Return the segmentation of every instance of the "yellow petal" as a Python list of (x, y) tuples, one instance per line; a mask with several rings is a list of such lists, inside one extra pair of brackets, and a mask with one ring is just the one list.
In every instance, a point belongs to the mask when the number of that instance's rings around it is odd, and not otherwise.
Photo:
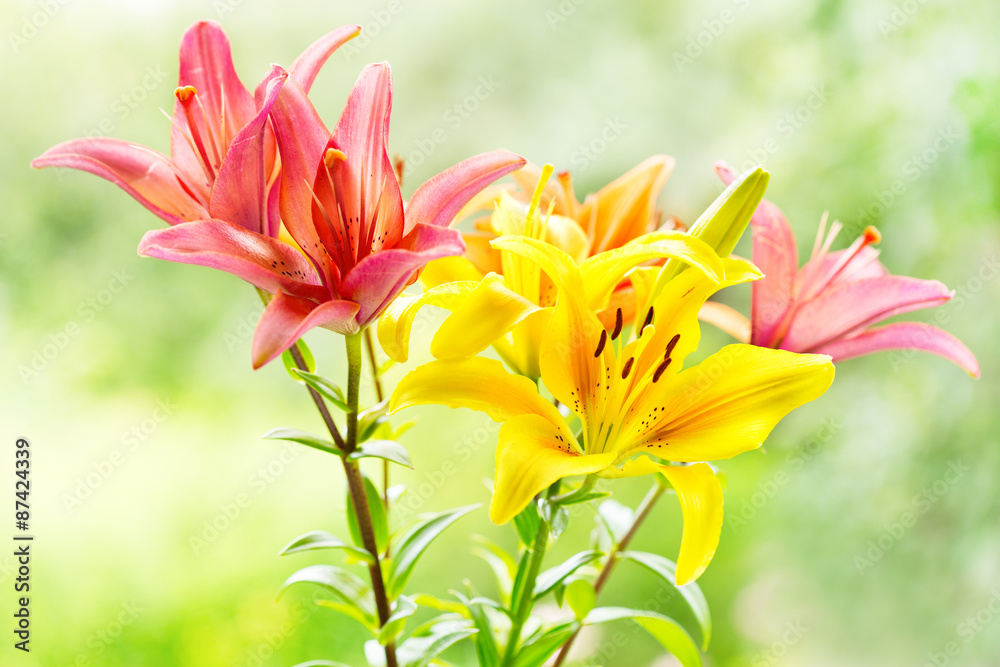
[(494, 248), (509, 252), (528, 260), (547, 274), (559, 289), (572, 288), (583, 294), (583, 288), (580, 271), (572, 257), (565, 252), (554, 246), (538, 239), (521, 236), (508, 235), (499, 237), (491, 242)]
[(563, 437), (572, 440), (573, 436), (557, 408), (538, 393), (536, 385), (527, 378), (508, 372), (500, 361), (475, 357), (451, 361), (437, 360), (420, 366), (407, 374), (398, 384), (390, 400), (390, 411), (395, 412), (407, 407), (426, 404), (440, 404), (455, 408), (468, 408), (486, 413), (493, 421), (502, 422), (524, 414), (538, 414), (557, 425)]
[(584, 231), (576, 221), (571, 218), (560, 215), (552, 214), (546, 219), (543, 240), (561, 249), (573, 258), (575, 262), (582, 263), (587, 259), (590, 253), (590, 240)]
[(484, 278), (461, 303), (452, 309), (452, 314), (442, 323), (431, 344), (431, 352), (437, 359), (454, 359), (476, 355), (498, 339), (504, 336), (517, 324), (541, 308), (506, 288), (502, 276), (492, 273)]
[(676, 584), (682, 585), (698, 578), (707, 567), (715, 553), (720, 539), (723, 515), (723, 496), (721, 486), (712, 468), (706, 462), (688, 466), (660, 466), (660, 470), (677, 493), (683, 516), (682, 538), (676, 571)]
[(381, 347), (390, 358), (402, 363), (408, 359), (408, 351), (410, 331), (417, 313), (425, 305), (432, 305), (448, 309), (456, 308), (478, 285), (478, 281), (451, 282), (436, 286), (419, 296), (401, 296), (392, 301), (380, 318), (377, 327), (377, 334)]
[(647, 159), (587, 199), (579, 211), (578, 220), (590, 222), (593, 226), (591, 233), (595, 253), (618, 247), (652, 229), (656, 224), (655, 206), (658, 195), (674, 167), (674, 159), (665, 155), (656, 155)]
[(743, 343), (748, 343), (750, 339), (751, 327), (749, 319), (730, 306), (716, 301), (706, 301), (702, 306), (698, 315), (699, 320), (713, 325)]
[(614, 454), (581, 455), (571, 443), (566, 442), (563, 430), (545, 418), (531, 413), (508, 420), (500, 429), (496, 458), (496, 481), (490, 511), (491, 520), (498, 524), (506, 523), (526, 507), (533, 497), (556, 481), (565, 477), (599, 472), (613, 462)]
[(637, 428), (630, 437), (645, 440), (642, 449), (667, 460), (692, 462), (725, 459), (760, 446), (777, 423), (792, 410), (822, 395), (834, 380), (834, 368), (829, 356), (801, 354), (740, 344), (725, 347), (701, 363), (680, 373), (668, 381), (664, 379), (649, 392), (637, 412), (652, 418), (649, 426)]
[(478, 283), (485, 274), (478, 269), (467, 257), (445, 257), (431, 261), (426, 265), (420, 274), (420, 280), (426, 289), (451, 282), (464, 281), (473, 281)]

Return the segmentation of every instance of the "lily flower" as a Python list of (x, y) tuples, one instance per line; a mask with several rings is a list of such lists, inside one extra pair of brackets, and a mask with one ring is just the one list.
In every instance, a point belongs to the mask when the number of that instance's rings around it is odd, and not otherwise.
[[(355, 334), (373, 322), (429, 260), (465, 251), (460, 234), (447, 226), (455, 215), (482, 188), (525, 163), (519, 156), (499, 151), (472, 157), (435, 176), (417, 189), (405, 209), (387, 146), (392, 96), (390, 68), (387, 63), (367, 66), (359, 76), (333, 134), (326, 128), (300, 85), (278, 66), (269, 77), (270, 116), (282, 162), (278, 204), (288, 242), (227, 220), (211, 219), (185, 223), (146, 233), (138, 249), (142, 255), (225, 270), (274, 295), (256, 327), (251, 350), (255, 369), (281, 354), (311, 328), (321, 326), (345, 335)], [(262, 188), (258, 169), (252, 195), (242, 198), (249, 215), (271, 208), (276, 200)]]
[[(825, 220), (821, 223), (810, 259), (799, 269), (795, 238), (782, 211), (771, 202), (763, 199), (751, 220), (753, 235), (753, 260), (766, 277), (753, 285), (750, 320), (719, 304), (709, 304), (702, 317), (743, 340), (759, 346), (830, 355), (835, 362), (883, 350), (921, 350), (947, 358), (975, 378), (981, 373), (976, 358), (962, 342), (949, 333), (931, 325), (917, 322), (898, 322), (882, 326), (872, 326), (891, 316), (947, 303), (955, 294), (939, 281), (892, 275), (878, 259), (878, 251), (871, 247), (882, 239), (876, 228), (869, 227), (847, 249), (831, 252), (830, 248), (842, 225), (834, 223), (825, 235)], [(718, 162), (715, 169), (725, 183), (732, 181), (733, 173), (726, 163)]]
[[(202, 20), (189, 27), (181, 38), (178, 86), (175, 95), (169, 157), (149, 148), (115, 138), (99, 137), (75, 139), (52, 147), (32, 162), (32, 167), (63, 167), (84, 170), (116, 184), (145, 207), (171, 225), (213, 217), (260, 225), (250, 229), (276, 237), (279, 225), (276, 212), (271, 219), (255, 216), (252, 222), (240, 214), (244, 170), (249, 148), (266, 139), (266, 147), (257, 150), (264, 152), (264, 167), (270, 186), (274, 181), (275, 156), (273, 135), (265, 120), (268, 114), (261, 106), (271, 75), (257, 87), (256, 96), (243, 85), (234, 68), (229, 41), (219, 23)], [(318, 39), (297, 58), (289, 70), (291, 79), (308, 92), (322, 65), (339, 46), (360, 33), (360, 25), (346, 25)], [(229, 155), (233, 144), (246, 144), (240, 155)], [(246, 129), (254, 124), (261, 128), (247, 133)]]
[[(464, 279), (432, 286), (420, 296), (404, 296), (394, 302), (379, 321), (378, 334), (383, 350), (393, 359), (404, 363), (408, 357), (409, 332), (417, 312), (427, 304), (453, 311), (438, 330), (431, 345), (431, 353), (441, 360), (474, 355), (491, 345), (510, 368), (519, 374), (537, 380), (539, 376), (539, 349), (557, 293), (555, 285), (535, 262), (509, 250), (490, 247), (496, 258), (494, 268), (484, 276), (474, 269), (459, 273)], [(610, 253), (588, 256), (586, 251), (571, 257), (584, 273), (602, 282), (607, 279), (599, 275), (612, 256), (630, 269), (642, 263), (659, 262), (669, 258), (711, 266), (718, 258), (708, 245), (679, 231), (646, 233)], [(547, 164), (542, 170), (530, 203), (526, 206), (507, 192), (500, 193), (491, 221), (492, 226), (501, 237), (514, 236), (526, 237), (564, 249), (568, 246), (576, 223), (571, 219), (551, 213), (543, 217), (541, 210), (545, 187), (554, 169)], [(434, 272), (434, 265), (454, 260), (470, 263), (466, 258), (450, 257), (432, 263), (427, 271)], [(608, 309), (608, 299), (594, 303), (595, 308)]]
[[(540, 356), (541, 380), (570, 416), (541, 396), (534, 381), (505, 371), (500, 362), (481, 358), (434, 360), (403, 377), (390, 399), (391, 412), (423, 403), (476, 409), (501, 422), (496, 457), (496, 478), (489, 516), (496, 523), (506, 523), (526, 507), (533, 497), (559, 479), (585, 474), (611, 478), (662, 473), (678, 493), (684, 524), (676, 575), (678, 585), (696, 579), (710, 562), (718, 544), (722, 523), (722, 490), (713, 470), (705, 461), (725, 459), (758, 447), (781, 418), (795, 408), (821, 395), (833, 381), (834, 369), (827, 355), (805, 355), (738, 344), (727, 346), (704, 361), (682, 371), (686, 357), (697, 348), (700, 335), (697, 315), (706, 297), (723, 287), (762, 277), (755, 267), (742, 259), (691, 260), (691, 267), (664, 285), (641, 324), (628, 336), (620, 310), (610, 331), (596, 318), (594, 306), (606, 300), (621, 278), (636, 265), (621, 249), (594, 256), (595, 264), (582, 267), (560, 249), (528, 237), (500, 237), (493, 245), (537, 263), (556, 285), (560, 295), (547, 323)], [(579, 436), (574, 435), (575, 420), (579, 420)], [(667, 461), (689, 463), (694, 465), (668, 465)]]

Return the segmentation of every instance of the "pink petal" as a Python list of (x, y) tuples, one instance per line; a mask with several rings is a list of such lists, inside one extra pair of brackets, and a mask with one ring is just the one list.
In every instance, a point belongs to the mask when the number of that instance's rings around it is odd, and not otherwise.
[[(796, 242), (787, 220), (781, 210), (768, 200), (763, 199), (751, 219), (753, 239), (753, 262), (766, 277), (753, 283), (751, 311), (752, 330), (751, 343), (758, 346), (771, 347), (778, 335), (778, 329), (793, 301), (793, 293), (798, 265)], [(716, 172), (727, 186), (735, 179), (735, 174), (727, 164), (721, 161), (715, 163)]]
[[(859, 250), (857, 254), (830, 283), (830, 286), (859, 281), (864, 279), (881, 277), (889, 274), (888, 270), (881, 263), (878, 258), (880, 253), (877, 249), (868, 246)], [(821, 265), (814, 273), (814, 275), (823, 276), (838, 263), (847, 249), (827, 253), (822, 256)], [(799, 275), (800, 279), (807, 274), (808, 264), (800, 268)]]
[(310, 329), (321, 325), (342, 334), (349, 335), (359, 331), (355, 317), (358, 311), (358, 304), (348, 301), (327, 301), (318, 305), (312, 300), (287, 295), (279, 290), (268, 304), (257, 325), (252, 344), (253, 368), (257, 369), (274, 359), (291, 346)]
[(799, 307), (795, 314), (787, 335), (780, 346), (785, 349), (801, 352), (810, 352), (841, 337), (897, 314), (943, 304), (952, 298), (953, 292), (937, 281), (890, 275), (832, 287)]
[(358, 25), (346, 25), (327, 34), (317, 40), (298, 56), (289, 69), (292, 79), (296, 81), (307, 94), (310, 90), (316, 76), (329, 57), (342, 45), (359, 34), (362, 28)]
[(302, 254), (288, 244), (247, 230), (237, 224), (220, 220), (203, 220), (147, 232), (141, 241), (138, 249), (139, 255), (218, 269), (234, 275), (264, 290), (274, 293), (282, 290), (303, 297), (319, 299), (329, 298), (329, 291), (320, 286), (314, 270)]
[(403, 204), (395, 171), (387, 150), (387, 145), (392, 102), (392, 78), (388, 63), (366, 65), (354, 86), (333, 135), (333, 144), (345, 154), (345, 159), (336, 163), (333, 173), (338, 185), (337, 192), (350, 235), (355, 239), (358, 260), (384, 247), (394, 247), (403, 235), (404, 223)]
[(463, 254), (465, 246), (460, 233), (456, 230), (434, 225), (418, 224), (395, 248), (371, 254), (356, 265), (344, 278), (340, 291), (341, 296), (359, 304), (358, 321), (363, 328), (372, 322), (406, 286), (418, 270), (431, 260), (447, 256), (458, 256)]
[(236, 223), (253, 232), (267, 234), (271, 227), (268, 223), (267, 188), (270, 172), (266, 157), (265, 131), (268, 126), (268, 116), (287, 78), (287, 74), (279, 68), (280, 74), (268, 83), (264, 100), (258, 113), (235, 137), (223, 162), (212, 190), (209, 210), (212, 217)]
[(331, 136), (303, 90), (294, 80), (289, 80), (283, 87), (272, 110), (271, 116), (277, 141), (281, 155), (280, 208), (282, 221), (291, 235), (306, 253), (315, 266), (320, 267), (322, 277), (326, 282), (333, 271), (329, 256), (324, 251), (312, 218), (313, 200), (313, 184)]
[[(180, 46), (178, 86), (193, 86), (201, 103), (208, 132), (221, 159), (233, 138), (255, 116), (255, 106), (252, 96), (239, 79), (233, 64), (230, 43), (221, 26), (215, 21), (199, 21), (188, 28), (182, 37)], [(187, 174), (194, 175), (203, 173), (198, 159), (183, 133), (189, 130), (186, 118), (179, 102), (175, 102), (174, 123), (171, 138), (171, 154), (176, 162)]]
[(981, 375), (978, 361), (971, 351), (958, 339), (949, 333), (928, 324), (915, 322), (902, 322), (871, 329), (851, 338), (837, 340), (819, 348), (816, 353), (831, 355), (835, 362), (879, 351), (904, 349), (909, 350), (919, 350), (939, 355), (953, 362), (972, 376), (977, 378)]
[(103, 178), (117, 185), (149, 210), (171, 225), (187, 221), (208, 217), (207, 208), (182, 184), (167, 157), (151, 149), (114, 138), (96, 137), (71, 140), (52, 147), (30, 163), (34, 168), (59, 167), (79, 169)]
[(418, 223), (446, 226), (450, 225), (457, 214), (471, 199), (489, 184), (524, 165), (527, 161), (519, 156), (503, 151), (493, 151), (469, 158), (438, 174), (421, 185), (409, 200), (406, 210), (405, 234)]

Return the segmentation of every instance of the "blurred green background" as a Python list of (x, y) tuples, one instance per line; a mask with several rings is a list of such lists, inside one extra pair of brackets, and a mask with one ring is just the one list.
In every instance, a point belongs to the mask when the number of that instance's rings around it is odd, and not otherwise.
[[(1000, 5), (991, 1), (803, 2), (758, 0), (688, 3), (517, 0), (501, 3), (408, 0), (351, 2), (9, 0), (0, 9), (0, 120), (3, 126), (0, 235), (0, 420), (3, 485), (11, 485), (14, 438), (28, 437), (33, 447), (33, 651), (27, 656), (12, 650), (13, 549), (0, 548), (1, 664), (62, 667), (94, 665), (279, 666), (321, 657), (362, 665), (360, 626), (311, 605), (305, 590), (273, 602), (284, 576), (319, 557), (275, 555), (289, 539), (312, 528), (342, 532), (343, 474), (328, 456), (258, 438), (272, 427), (322, 428), (306, 396), (276, 364), (251, 372), (248, 339), (260, 308), (253, 290), (226, 274), (136, 257), (142, 232), (163, 224), (111, 185), (83, 173), (30, 170), (29, 160), (57, 141), (99, 132), (166, 150), (169, 125), (159, 108), (171, 109), (179, 36), (196, 18), (219, 18), (231, 37), (241, 78), (252, 87), (273, 61), (287, 65), (313, 39), (342, 23), (362, 23), (367, 33), (331, 59), (314, 87), (314, 102), (331, 125), (363, 64), (388, 59), (396, 77), (391, 149), (410, 160), (404, 191), (471, 153), (502, 147), (574, 172), (578, 194), (594, 190), (654, 152), (673, 154), (678, 164), (660, 199), (664, 211), (692, 222), (721, 189), (711, 167), (720, 158), (742, 167), (763, 160), (772, 174), (769, 197), (784, 208), (806, 253), (824, 210), (850, 227), (876, 223), (884, 234), (883, 259), (892, 272), (945, 281), (961, 298), (915, 318), (943, 323), (979, 356), (984, 378), (976, 382), (937, 357), (882, 355), (843, 363), (830, 393), (785, 420), (763, 449), (728, 461), (727, 522), (715, 561), (701, 580), (716, 619), (709, 665), (996, 665), (1000, 657), (1000, 511), (1000, 417), (996, 411), (1000, 225)], [(427, 408), (406, 440), (418, 469), (395, 476), (411, 485), (408, 508), (421, 511), (486, 501), (496, 427), (480, 413)], [(491, 592), (488, 569), (467, 552), (470, 531), (512, 544), (512, 530), (492, 526), (480, 510), (432, 547), (410, 588), (445, 596), (458, 571)], [(591, 665), (670, 665), (646, 636), (624, 624), (590, 636)], [(680, 513), (670, 498), (661, 503), (636, 545), (675, 557)], [(644, 606), (656, 598), (656, 584), (641, 571), (623, 564), (601, 601)], [(327, 375), (342, 376), (342, 341), (321, 329), (307, 337)], [(584, 511), (554, 549), (552, 562), (583, 547), (593, 521)], [(425, 359), (433, 317), (414, 335), (411, 365)], [(648, 481), (616, 483), (616, 498), (635, 505)], [(460, 665), (474, 661), (468, 649), (447, 654)], [(710, 333), (702, 349), (725, 342), (724, 335)], [(906, 511), (917, 515), (915, 525), (899, 529)]]

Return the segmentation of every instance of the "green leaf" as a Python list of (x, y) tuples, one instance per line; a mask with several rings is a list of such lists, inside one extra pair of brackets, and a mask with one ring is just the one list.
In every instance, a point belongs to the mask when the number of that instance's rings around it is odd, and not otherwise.
[[(299, 369), (289, 349), (281, 354), (282, 361), (286, 370), (295, 382), (303, 382), (302, 378), (295, 372)], [(315, 359), (305, 341), (300, 339), (297, 344), (307, 367), (308, 372), (315, 372)]]
[(419, 606), (437, 610), (438, 611), (448, 612), (464, 616), (468, 616), (468, 610), (460, 603), (442, 599), (429, 594), (422, 593), (412, 596), (413, 601)]
[(498, 667), (500, 660), (499, 649), (493, 634), (489, 616), (481, 598), (477, 597), (471, 601), (459, 593), (455, 592), (456, 597), (466, 608), (477, 631), (477, 634), (473, 641), (476, 649), (478, 667)]
[(400, 595), (395, 604), (395, 609), (379, 632), (377, 638), (380, 644), (385, 645), (395, 641), (404, 628), (407, 620), (417, 611), (417, 604), (410, 598), (404, 595)]
[(566, 600), (578, 620), (582, 620), (596, 606), (596, 593), (594, 587), (588, 580), (582, 579), (575, 579), (566, 586), (565, 597)]
[(698, 623), (702, 640), (702, 650), (707, 650), (711, 638), (712, 628), (712, 623), (708, 604), (702, 592), (694, 581), (679, 587), (676, 584), (675, 576), (676, 564), (672, 561), (657, 554), (638, 551), (625, 551), (618, 554), (619, 558), (637, 563), (648, 569), (665, 581), (683, 597)]
[(429, 635), (409, 638), (398, 647), (398, 655), (402, 662), (403, 667), (427, 667), (440, 654), (458, 641), (477, 634), (477, 630), (473, 628), (458, 628), (445, 632), (433, 633)]
[(392, 440), (371, 440), (359, 444), (356, 450), (349, 454), (347, 458), (353, 460), (369, 457), (379, 458), (399, 464), (412, 469), (413, 467), (406, 450), (401, 444)]
[(277, 439), (290, 441), (305, 445), (319, 450), (338, 455), (344, 454), (333, 442), (307, 432), (289, 428), (276, 428), (264, 434), (261, 439)]
[(608, 532), (614, 545), (619, 544), (631, 528), (634, 522), (634, 513), (632, 509), (614, 500), (608, 500), (598, 505), (598, 517)]
[(326, 531), (316, 530), (304, 534), (292, 541), (281, 550), (278, 555), (286, 555), (320, 549), (340, 549), (350, 553), (354, 557), (369, 564), (373, 562), (372, 555), (364, 548), (351, 545), (332, 534)]
[(472, 535), (471, 539), (477, 546), (472, 547), (471, 553), (485, 561), (490, 567), (493, 572), (503, 604), (509, 604), (513, 581), (517, 569), (517, 565), (512, 556), (501, 547), (485, 537), (478, 535)]
[(576, 495), (570, 497), (565, 500), (560, 502), (561, 505), (568, 506), (587, 503), (598, 500), (610, 497), (612, 493), (605, 491), (592, 491), (584, 494)]
[(355, 606), (366, 615), (374, 618), (375, 610), (374, 600), (368, 587), (359, 577), (348, 571), (332, 565), (318, 564), (301, 569), (289, 577), (281, 586), (278, 595), (279, 599), (290, 586), (301, 583), (312, 583), (334, 593), (346, 603)]
[(385, 416), (388, 410), (389, 399), (386, 399), (360, 412), (358, 416), (357, 439), (358, 443), (363, 442), (373, 436), (377, 427), (386, 422)]
[(584, 625), (592, 625), (626, 619), (632, 620), (644, 628), (659, 642), (661, 646), (677, 658), (684, 667), (703, 667), (702, 658), (697, 646), (692, 638), (678, 623), (667, 617), (654, 612), (615, 607), (594, 608), (583, 621)]
[(514, 517), (513, 522), (519, 538), (520, 542), (524, 547), (529, 548), (533, 545), (538, 531), (538, 522), (541, 520), (536, 503), (529, 503), (527, 507)]
[(518, 652), (513, 667), (539, 667), (545, 663), (580, 626), (579, 622), (574, 622), (563, 623), (550, 628), (528, 639)]
[(343, 392), (338, 385), (328, 378), (320, 375), (299, 369), (294, 369), (293, 373), (300, 379), (318, 392), (328, 401), (339, 409), (345, 412), (349, 411), (345, 397)]
[[(715, 250), (720, 257), (728, 257), (735, 247), (763, 196), (769, 180), (769, 174), (761, 165), (735, 179), (689, 229), (688, 234), (703, 241)], [(675, 259), (669, 259), (664, 265), (649, 298), (655, 298), (666, 283), (687, 268), (687, 264)]]
[(293, 667), (350, 667), (343, 663), (324, 660), (315, 660), (297, 664)]
[[(383, 500), (376, 486), (368, 477), (364, 475), (364, 484), (377, 548), (380, 553), (384, 552), (389, 540), (388, 524)], [(348, 527), (355, 545), (363, 548), (364, 544), (358, 523), (352, 496), (348, 489), (347, 496), (347, 517)]]
[(603, 554), (598, 551), (585, 551), (576, 554), (561, 564), (544, 571), (538, 575), (532, 598), (537, 599), (545, 595), (581, 567), (600, 558)]
[(478, 507), (478, 504), (426, 516), (406, 532), (400, 539), (399, 545), (395, 547), (390, 567), (387, 587), (390, 599), (394, 598), (403, 591), (413, 572), (417, 561), (432, 542), (437, 537), (448, 527), (460, 518)]
[(376, 637), (379, 629), (377, 618), (366, 614), (353, 604), (348, 604), (331, 600), (321, 599), (316, 601), (316, 605), (336, 611), (357, 621), (364, 626)]

